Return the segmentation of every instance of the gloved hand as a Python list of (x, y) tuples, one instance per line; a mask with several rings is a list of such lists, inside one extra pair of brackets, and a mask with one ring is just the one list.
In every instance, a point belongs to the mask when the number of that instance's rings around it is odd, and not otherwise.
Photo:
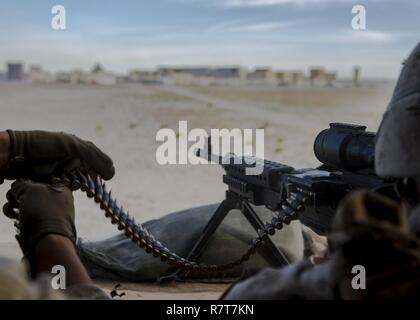
[(19, 131), (7, 130), (10, 137), (10, 154), (9, 161), (0, 173), (0, 183), (5, 179), (29, 178), (33, 178), (52, 175), (54, 173), (60, 173), (77, 169), (83, 172), (93, 175), (99, 174), (103, 179), (108, 180), (114, 176), (115, 171), (112, 160), (91, 142), (82, 140), (74, 135), (68, 134), (62, 132), (58, 133), (42, 131)]
[[(42, 237), (51, 234), (58, 234), (67, 237), (75, 244), (76, 238), (76, 231), (74, 221), (74, 202), (72, 193), (68, 188), (61, 184), (48, 185), (27, 180), (19, 179), (13, 183), (7, 194), (7, 202), (2, 209), (5, 215), (11, 218), (18, 218), (19, 235), (16, 237), (24, 254), (28, 254)], [(14, 212), (17, 208), (18, 213)]]

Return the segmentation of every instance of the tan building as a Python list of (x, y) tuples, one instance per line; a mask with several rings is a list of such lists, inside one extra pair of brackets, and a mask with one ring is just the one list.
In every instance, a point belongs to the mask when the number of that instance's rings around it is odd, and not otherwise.
[(247, 78), (250, 84), (265, 84), (276, 85), (278, 80), (276, 74), (271, 68), (265, 67), (263, 68), (257, 68), (252, 72), (247, 75)]
[(161, 78), (164, 83), (168, 83), (184, 85), (212, 85), (232, 83), (243, 81), (246, 77), (246, 71), (243, 67), (234, 66), (210, 67), (206, 66), (194, 67), (187, 66), (183, 67), (176, 67), (164, 66), (158, 68), (156, 72), (157, 77)]
[(294, 71), (296, 72), (292, 72), (292, 74), (293, 84), (298, 85), (300, 85), (304, 83), (306, 79), (305, 74), (303, 71)]
[(86, 84), (109, 85), (113, 85), (117, 83), (117, 77), (113, 73), (106, 71), (98, 64), (93, 67), (91, 72), (89, 73), (79, 69), (74, 70), (70, 72), (58, 72), (55, 77), (56, 82), (72, 84)]
[(50, 72), (44, 71), (40, 65), (33, 65), (29, 66), (29, 72), (28, 76), (30, 81), (34, 83), (50, 83), (54, 82), (54, 77)]
[(275, 73), (278, 85), (280, 86), (295, 85), (299, 85), (303, 83), (305, 79), (305, 74), (301, 71), (279, 71)]
[(326, 82), (326, 83), (328, 86), (332, 86), (337, 79), (336, 73), (330, 72), (329, 72), (325, 74)]
[(133, 83), (152, 84), (162, 84), (162, 80), (160, 78), (157, 74), (157, 72), (146, 70), (131, 70), (128, 75), (126, 80), (129, 82)]
[(327, 72), (325, 68), (321, 67), (313, 67), (315, 68), (310, 68), (309, 75), (310, 82), (311, 86), (318, 85), (333, 85), (336, 79), (336, 73), (332, 72)]

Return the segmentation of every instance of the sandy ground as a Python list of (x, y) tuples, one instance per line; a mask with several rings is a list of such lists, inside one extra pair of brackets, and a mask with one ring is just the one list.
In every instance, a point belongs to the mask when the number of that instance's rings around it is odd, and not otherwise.
[[(120, 85), (110, 87), (73, 85), (39, 85), (0, 83), (0, 128), (5, 129), (38, 129), (70, 132), (93, 141), (113, 158), (116, 166), (116, 176), (109, 184), (120, 202), (141, 222), (177, 210), (222, 200), (225, 189), (222, 183), (222, 170), (216, 165), (174, 165), (160, 166), (155, 159), (156, 149), (159, 144), (155, 141), (156, 132), (161, 128), (168, 127), (176, 129), (180, 120), (188, 120), (189, 128), (265, 128), (265, 153), (267, 158), (297, 167), (307, 167), (319, 164), (313, 155), (312, 146), (315, 136), (331, 122), (347, 122), (367, 125), (370, 130), (375, 131), (392, 91), (392, 83), (378, 83), (358, 88), (345, 87), (327, 88), (183, 87)], [(77, 224), (79, 236), (92, 240), (102, 239), (115, 234), (116, 230), (101, 214), (100, 210), (81, 194), (76, 194)], [(178, 286), (157, 289), (153, 286), (145, 285), (133, 294), (138, 298), (175, 298), (214, 298), (224, 290), (220, 287), (185, 287), (185, 292)], [(0, 255), (16, 256), (12, 223), (0, 215)], [(4, 199), (9, 184), (5, 183), (0, 191), (0, 199)]]
[[(122, 297), (116, 296), (112, 299), (125, 300), (137, 300), (141, 299), (150, 300), (213, 300), (218, 299), (221, 295), (230, 285), (224, 284), (194, 283), (167, 282), (162, 284), (150, 283), (135, 283), (116, 281), (97, 280), (95, 283), (106, 292), (109, 293), (115, 289), (117, 285), (121, 285), (117, 289), (118, 294), (124, 293)], [(17, 244), (13, 243), (2, 243), (0, 246), (0, 254), (4, 257), (8, 257), (17, 261), (21, 260), (20, 250)]]
[[(114, 296), (114, 299), (129, 300), (208, 300), (214, 300), (219, 299), (221, 295), (229, 286), (224, 284), (192, 283), (185, 283), (173, 282), (159, 285), (151, 283), (143, 283), (139, 284), (135, 283), (125, 283), (123, 281), (117, 289), (117, 294), (125, 293), (122, 297)], [(97, 285), (107, 292), (111, 292), (115, 287), (115, 283), (99, 281), (98, 280)]]

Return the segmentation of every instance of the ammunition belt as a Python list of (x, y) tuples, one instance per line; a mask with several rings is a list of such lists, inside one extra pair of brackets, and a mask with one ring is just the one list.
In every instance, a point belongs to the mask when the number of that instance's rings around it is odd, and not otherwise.
[(119, 230), (124, 232), (125, 236), (131, 240), (148, 253), (173, 267), (187, 271), (191, 273), (205, 273), (209, 274), (218, 272), (222, 272), (240, 265), (249, 260), (261, 244), (278, 230), (282, 229), (284, 224), (288, 225), (292, 221), (298, 219), (299, 213), (304, 207), (304, 201), (300, 202), (297, 200), (306, 198), (293, 194), (285, 200), (282, 206), (282, 210), (273, 215), (271, 221), (265, 224), (264, 228), (259, 230), (258, 235), (252, 242), (246, 252), (239, 258), (228, 263), (219, 265), (207, 265), (188, 260), (171, 251), (154, 237), (145, 227), (137, 223), (133, 217), (121, 206), (117, 202), (100, 177), (93, 179), (90, 175), (77, 171), (63, 175), (61, 178), (55, 177), (52, 179), (52, 183), (61, 183), (67, 186), (73, 191), (80, 190), (95, 201), (105, 213), (105, 216), (111, 220), (111, 223), (117, 226)]

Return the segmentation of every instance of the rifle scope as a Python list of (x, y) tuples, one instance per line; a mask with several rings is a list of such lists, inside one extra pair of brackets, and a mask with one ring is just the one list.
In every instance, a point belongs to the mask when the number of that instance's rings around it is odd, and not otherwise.
[(325, 165), (330, 166), (336, 169), (352, 171), (363, 169), (373, 169), (374, 163), (375, 133), (365, 131), (367, 127), (363, 126), (339, 123), (331, 123), (329, 129), (326, 129), (319, 133), (314, 142), (314, 152), (318, 160)]

